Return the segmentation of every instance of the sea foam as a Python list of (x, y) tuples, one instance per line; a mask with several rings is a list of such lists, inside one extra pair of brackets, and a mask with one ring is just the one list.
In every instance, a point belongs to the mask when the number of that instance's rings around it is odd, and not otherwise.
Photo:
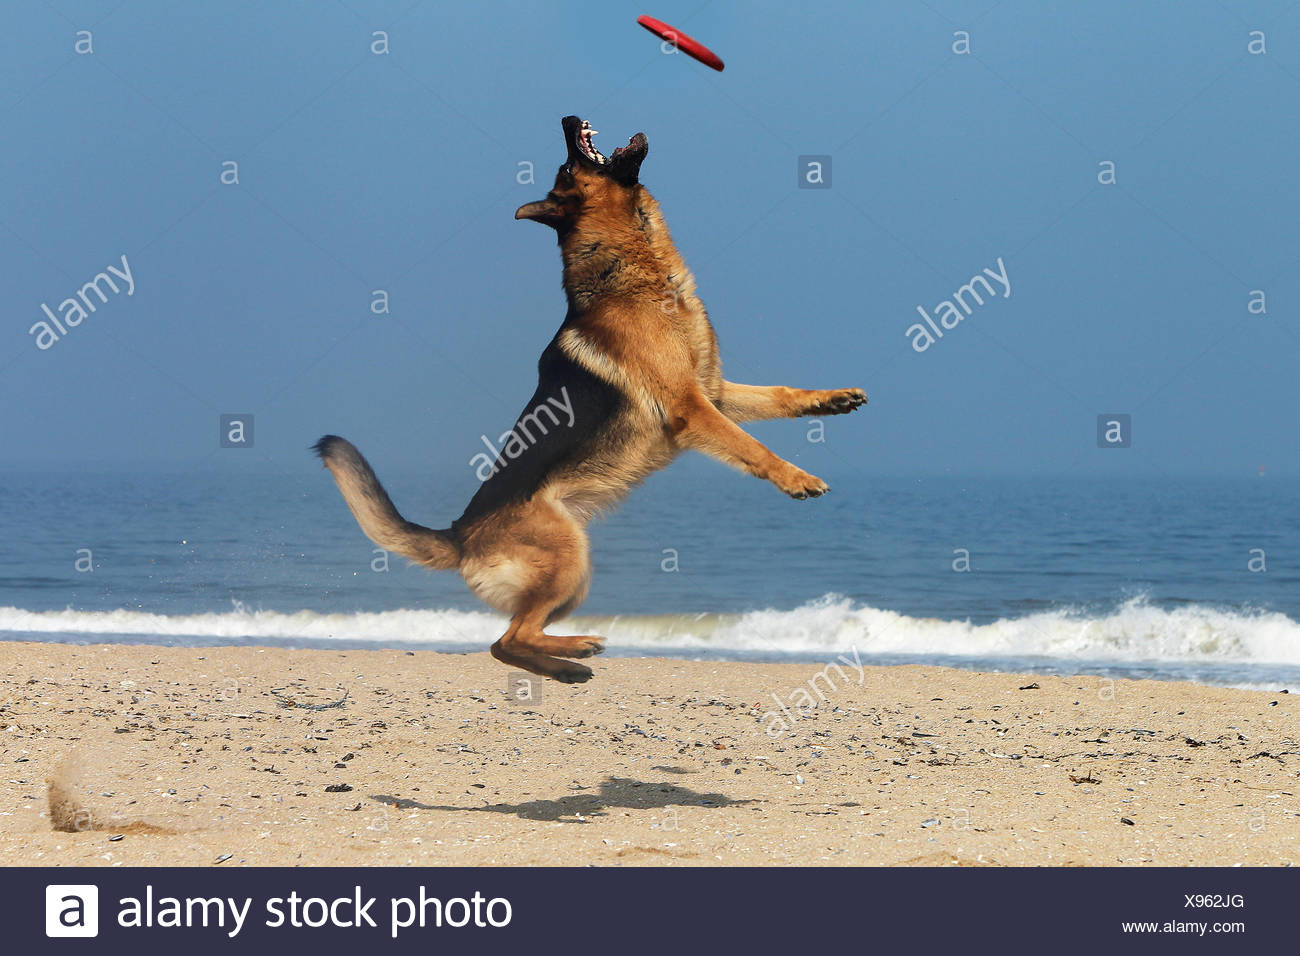
[[(1105, 611), (1063, 608), (985, 623), (913, 617), (856, 603), (841, 596), (830, 595), (791, 610), (759, 610), (741, 614), (694, 614), (572, 618), (551, 627), (555, 633), (599, 633), (608, 637), (612, 650), (725, 657), (833, 656), (852, 649), (861, 654), (986, 658), (1050, 658), (1071, 660), (1250, 663), (1300, 665), (1300, 624), (1283, 614), (1192, 604), (1163, 609), (1138, 596)], [(166, 615), (137, 611), (35, 611), (0, 607), (0, 634), (10, 640), (34, 639), (76, 642), (120, 641), (177, 645), (268, 642), (313, 645), (339, 641), (462, 650), (484, 648), (503, 633), (503, 617), (479, 611), (416, 609), (332, 614), (237, 609), (221, 613)]]

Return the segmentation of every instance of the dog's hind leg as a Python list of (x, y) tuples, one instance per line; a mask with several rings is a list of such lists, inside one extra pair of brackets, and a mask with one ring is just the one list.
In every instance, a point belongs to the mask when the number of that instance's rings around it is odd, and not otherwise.
[(566, 683), (582, 683), (594, 676), (591, 668), (561, 658), (579, 658), (593, 656), (604, 650), (604, 639), (593, 636), (564, 637), (545, 634), (541, 626), (546, 617), (545, 602), (541, 602), (513, 619), (505, 635), (491, 646), (492, 656), (507, 664)]
[(506, 633), (490, 647), (492, 655), (504, 663), (567, 683), (582, 683), (592, 676), (591, 669), (561, 658), (586, 658), (603, 652), (604, 639), (595, 635), (563, 636), (545, 634), (544, 625), (572, 611), (585, 598), (591, 576), (586, 532), (561, 504), (537, 495), (524, 511), (516, 514), (508, 525), (498, 530), (496, 537), (514, 579), (509, 598), (498, 603), (513, 615)]
[[(543, 626), (563, 608), (555, 602), (556, 591), (561, 589), (544, 588), (523, 597), (519, 611), (512, 619), (505, 635), (491, 646), (491, 654), (504, 663), (566, 683), (580, 683), (592, 678), (591, 668), (560, 658), (584, 658), (603, 653), (604, 639), (594, 635), (560, 636), (545, 634)], [(563, 573), (555, 583), (565, 584)]]

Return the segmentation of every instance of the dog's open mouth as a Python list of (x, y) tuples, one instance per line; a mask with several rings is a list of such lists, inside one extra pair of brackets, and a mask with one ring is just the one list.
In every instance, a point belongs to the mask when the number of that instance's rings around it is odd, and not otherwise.
[(616, 148), (608, 158), (595, 146), (593, 138), (598, 132), (589, 121), (571, 115), (565, 118), (563, 125), (569, 140), (571, 161), (578, 157), (595, 166), (608, 168), (612, 172), (620, 171), (627, 167), (635, 179), (635, 172), (648, 149), (648, 141), (643, 133), (638, 133), (631, 137), (626, 146)]
[(593, 137), (599, 132), (592, 128), (590, 122), (583, 119), (575, 137), (575, 144), (590, 161), (603, 165), (609, 161), (594, 145)]

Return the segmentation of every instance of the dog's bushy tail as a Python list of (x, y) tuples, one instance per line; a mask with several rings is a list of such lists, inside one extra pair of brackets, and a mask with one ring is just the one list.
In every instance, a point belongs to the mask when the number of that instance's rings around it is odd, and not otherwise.
[(368, 462), (350, 442), (338, 436), (323, 436), (312, 448), (331, 473), (350, 510), (364, 533), (378, 546), (431, 569), (448, 569), (458, 567), (461, 558), (460, 549), (450, 530), (435, 530), (405, 520), (398, 512)]

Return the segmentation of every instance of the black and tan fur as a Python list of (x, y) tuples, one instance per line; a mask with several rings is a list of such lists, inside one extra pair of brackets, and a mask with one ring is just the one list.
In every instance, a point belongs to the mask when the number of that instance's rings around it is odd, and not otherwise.
[(867, 400), (861, 389), (808, 390), (732, 383), (723, 379), (716, 336), (653, 197), (637, 180), (649, 144), (641, 133), (606, 160), (593, 148), (585, 123), (568, 116), (562, 123), (569, 155), (546, 199), (520, 207), (515, 218), (542, 222), (557, 230), (569, 311), (558, 332), (540, 358), (538, 387), (524, 414), (564, 391), (573, 410), (573, 426), (553, 428), (511, 462), (502, 459), (449, 530), (435, 530), (403, 520), (360, 452), (342, 437), (325, 436), (315, 447), (364, 533), (380, 546), (433, 569), (458, 569), (475, 595), (511, 617), (507, 631), (491, 648), (492, 655), (509, 665), (566, 682), (585, 682), (593, 671), (571, 660), (602, 652), (601, 636), (549, 636), (543, 627), (577, 608), (588, 592), (591, 569), (585, 525), (595, 515), (616, 505), (636, 484), (671, 462), (683, 449), (694, 449), (771, 483), (793, 498), (817, 497), (828, 490), (826, 483), (775, 455), (736, 424), (741, 421), (848, 413)]

